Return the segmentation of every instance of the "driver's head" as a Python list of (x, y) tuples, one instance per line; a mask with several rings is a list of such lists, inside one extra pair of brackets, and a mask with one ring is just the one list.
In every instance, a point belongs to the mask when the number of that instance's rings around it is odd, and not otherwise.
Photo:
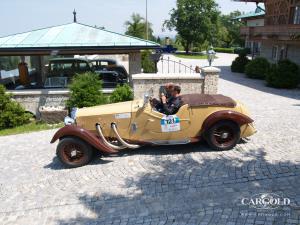
[(180, 95), (181, 91), (181, 87), (176, 85), (176, 87), (175, 85), (172, 91), (172, 96), (174, 97), (178, 97), (176, 96)]
[(166, 92), (167, 96), (171, 96), (173, 91), (174, 91), (174, 89), (175, 85), (171, 83), (167, 83), (169, 84), (165, 85), (166, 90), (167, 94)]

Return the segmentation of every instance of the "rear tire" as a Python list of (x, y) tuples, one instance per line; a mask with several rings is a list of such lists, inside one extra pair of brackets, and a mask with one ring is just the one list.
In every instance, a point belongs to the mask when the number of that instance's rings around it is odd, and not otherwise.
[(220, 151), (230, 150), (230, 149), (234, 148), (239, 141), (240, 139), (240, 127), (235, 123), (231, 121), (220, 121), (215, 124), (210, 128), (208, 129), (206, 133), (205, 138), (210, 147), (215, 150)]
[(65, 167), (72, 168), (80, 167), (88, 164), (91, 160), (93, 155), (93, 151), (91, 146), (78, 138), (73, 137), (69, 137), (60, 140), (56, 152), (58, 157)]

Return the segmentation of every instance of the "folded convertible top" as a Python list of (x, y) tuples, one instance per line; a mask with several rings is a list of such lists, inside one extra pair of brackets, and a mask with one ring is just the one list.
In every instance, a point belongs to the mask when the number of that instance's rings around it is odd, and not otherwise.
[(187, 104), (191, 107), (204, 106), (213, 106), (228, 107), (232, 107), (232, 108), (236, 106), (236, 102), (231, 98), (223, 95), (218, 94), (218, 95), (198, 94), (185, 94), (187, 95), (182, 95), (181, 98), (183, 102), (183, 104)]

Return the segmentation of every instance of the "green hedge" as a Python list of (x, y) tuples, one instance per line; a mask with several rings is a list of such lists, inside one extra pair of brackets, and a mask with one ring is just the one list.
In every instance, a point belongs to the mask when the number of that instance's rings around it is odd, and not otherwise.
[(289, 88), (287, 89), (295, 88), (299, 85), (300, 81), (300, 73), (298, 65), (294, 63), (289, 60), (283, 60), (276, 63), (278, 64), (273, 64), (269, 70), (266, 75), (266, 80), (268, 85), (272, 87), (279, 88)]
[(107, 103), (107, 100), (103, 94), (101, 90), (102, 90), (102, 82), (103, 81), (99, 80), (99, 75), (89, 72), (81, 74), (76, 74), (73, 79), (71, 85), (69, 86), (70, 90), (70, 97), (67, 101), (67, 105), (69, 108), (78, 107), (78, 108), (94, 106), (103, 104)]
[(128, 101), (133, 100), (133, 92), (129, 85), (127, 84), (126, 84), (122, 86), (118, 85), (116, 89), (115, 89), (110, 97), (110, 102), (113, 103)]
[(11, 128), (29, 123), (31, 118), (32, 118), (31, 114), (26, 112), (21, 106), (19, 103), (12, 99), (11, 98), (12, 95), (7, 93), (5, 87), (2, 85), (0, 85), (0, 130), (8, 128)]
[(214, 48), (215, 53), (216, 52), (223, 53), (232, 53), (230, 54), (234, 53), (234, 48)]
[(246, 74), (249, 78), (258, 79), (265, 79), (267, 71), (270, 69), (270, 64), (267, 59), (266, 59), (262, 57), (258, 57), (248, 63), (245, 68), (245, 72)]

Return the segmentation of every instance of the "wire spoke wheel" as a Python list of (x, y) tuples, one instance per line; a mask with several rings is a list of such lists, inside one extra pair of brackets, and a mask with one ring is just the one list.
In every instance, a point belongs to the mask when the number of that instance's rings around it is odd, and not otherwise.
[(213, 140), (216, 145), (221, 145), (219, 146), (225, 147), (230, 146), (234, 141), (234, 129), (233, 131), (232, 127), (228, 126), (225, 125), (225, 126), (218, 127), (213, 133)]
[(207, 131), (206, 135), (206, 139), (208, 143), (213, 149), (218, 150), (228, 150), (234, 148), (240, 139), (240, 128), (236, 123), (229, 121), (220, 121), (215, 124)]
[(70, 168), (79, 167), (88, 164), (92, 158), (92, 150), (91, 146), (86, 143), (78, 138), (69, 137), (61, 140), (60, 141), (57, 147), (57, 155), (58, 157), (65, 166)]
[(64, 146), (63, 152), (63, 156), (65, 160), (72, 162), (79, 162), (84, 156), (84, 151), (80, 148), (82, 148), (80, 145), (72, 143), (69, 143)]

